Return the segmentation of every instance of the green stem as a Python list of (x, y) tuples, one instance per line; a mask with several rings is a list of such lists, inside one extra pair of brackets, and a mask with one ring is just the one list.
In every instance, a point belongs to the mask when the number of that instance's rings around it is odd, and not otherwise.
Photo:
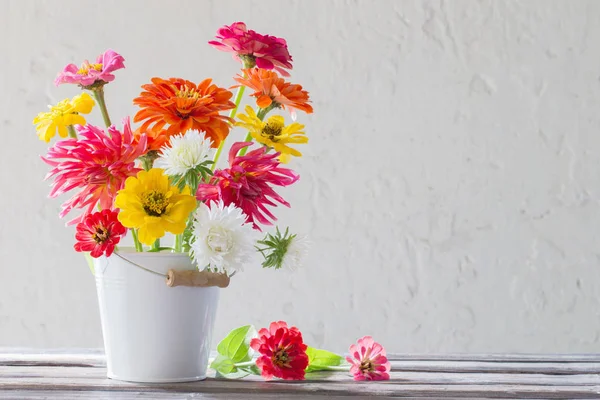
[(93, 88), (92, 92), (97, 103), (100, 108), (104, 122), (107, 127), (109, 127), (112, 125), (110, 119), (106, 105), (104, 97), (104, 91), (102, 86), (99, 87), (94, 89)]
[(234, 365), (237, 367), (246, 367), (255, 365), (255, 361), (246, 361), (248, 362), (235, 363)]
[(160, 239), (156, 239), (154, 243), (152, 245), (151, 249), (155, 251), (159, 251), (160, 249)]
[(142, 157), (141, 160), (142, 166), (145, 171), (149, 171), (153, 166), (153, 160), (150, 159), (146, 157)]
[[(237, 111), (245, 90), (245, 86), (241, 85), (243, 86), (238, 87), (235, 98), (234, 102), (236, 106), (230, 111), (229, 118), (235, 118)], [(214, 171), (224, 146), (225, 140), (222, 140), (215, 154), (211, 168), (212, 171)]]
[(69, 137), (77, 139), (77, 134), (73, 125), (68, 125), (67, 128)]
[[(266, 108), (260, 108), (257, 112), (257, 118), (262, 121), (263, 121), (266, 115), (274, 108), (276, 108), (276, 103), (272, 103)], [(237, 155), (242, 156), (244, 156), (245, 155), (247, 151), (249, 146), (247, 146), (240, 150), (239, 154)], [(252, 140), (252, 136), (250, 132), (249, 131), (244, 140), (246, 142), (251, 142)]]
[(134, 241), (135, 247), (137, 252), (143, 252), (143, 247), (138, 238), (138, 234), (136, 229), (131, 229), (132, 235)]
[(175, 237), (175, 243), (174, 245), (175, 251), (180, 253), (182, 252), (183, 242), (183, 234), (177, 234)]
[(349, 364), (348, 366), (332, 366), (322, 367), (322, 370), (331, 371), (349, 372), (350, 368)]

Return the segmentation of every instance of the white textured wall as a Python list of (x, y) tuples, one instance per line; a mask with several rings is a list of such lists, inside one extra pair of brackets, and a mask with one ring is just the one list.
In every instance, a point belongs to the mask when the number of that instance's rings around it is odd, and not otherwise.
[(279, 211), (281, 223), (309, 233), (315, 243), (305, 269), (293, 275), (250, 269), (222, 293), (216, 335), (249, 321), (261, 326), (280, 318), (301, 327), (309, 344), (343, 352), (357, 336), (371, 333), (392, 351), (423, 352), (494, 351), (579, 352), (600, 350), (600, 216), (598, 198), (600, 194), (600, 1), (569, 0), (491, 1), (343, 1), (339, 0), (251, 1), (41, 1), (5, 0), (0, 2), (0, 179), (0, 346), (102, 346), (94, 282), (81, 255), (72, 252), (73, 234), (57, 217), (60, 201), (46, 199), (48, 184), (41, 181), (47, 169), (39, 158), (47, 146), (36, 138), (31, 119), (48, 104), (78, 93), (74, 86), (53, 87), (52, 80), (66, 63), (93, 57), (110, 46), (125, 56), (127, 66), (108, 87), (108, 103), (115, 122), (136, 111), (131, 102), (151, 76), (177, 76), (197, 81), (212, 75), (221, 86), (230, 85), (239, 65), (206, 44), (220, 25), (242, 19), (257, 31), (286, 37), (295, 61), (294, 80), (310, 90), (316, 112), (310, 117), (299, 114), (311, 137), (303, 159), (294, 165), (302, 176), (298, 184), (284, 192), (294, 208)]

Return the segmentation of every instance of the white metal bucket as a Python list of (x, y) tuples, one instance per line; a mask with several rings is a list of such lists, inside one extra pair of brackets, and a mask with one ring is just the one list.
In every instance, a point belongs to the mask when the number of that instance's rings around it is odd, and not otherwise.
[(185, 382), (205, 379), (220, 288), (214, 287), (167, 287), (164, 277), (144, 270), (132, 264), (136, 264), (165, 275), (169, 269), (191, 270), (195, 268), (186, 254), (162, 253), (137, 253), (131, 250), (120, 250), (118, 255), (97, 258), (94, 262), (97, 289), (107, 363), (107, 377), (114, 379), (136, 382)]

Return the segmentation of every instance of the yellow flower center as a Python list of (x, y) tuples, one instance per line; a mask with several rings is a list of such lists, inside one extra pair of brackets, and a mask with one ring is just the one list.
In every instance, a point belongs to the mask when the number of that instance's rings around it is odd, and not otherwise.
[(233, 239), (229, 231), (220, 226), (217, 226), (210, 228), (206, 239), (207, 246), (213, 251), (219, 253), (225, 253), (231, 250), (233, 246)]
[(176, 96), (180, 98), (190, 98), (197, 99), (201, 96), (200, 95), (194, 88), (190, 88), (186, 85), (185, 84), (182, 88), (176, 91)]
[(148, 215), (153, 216), (159, 217), (163, 215), (167, 210), (169, 205), (169, 196), (162, 192), (155, 190), (150, 190), (150, 191), (143, 193), (141, 197), (143, 209)]
[(99, 244), (100, 244), (106, 241), (109, 237), (109, 232), (106, 228), (101, 226), (97, 226), (95, 232), (92, 237), (95, 242)]
[(83, 75), (87, 75), (91, 69), (95, 70), (96, 71), (101, 71), (103, 66), (101, 63), (99, 63), (89, 64), (87, 61), (82, 64), (81, 68), (77, 71), (77, 74)]
[(270, 117), (267, 121), (261, 132), (261, 135), (270, 139), (271, 141), (276, 142), (278, 141), (278, 136), (280, 136), (284, 127), (284, 123), (279, 118)]
[(289, 361), (289, 356), (285, 348), (280, 348), (273, 354), (272, 358), (272, 362), (279, 367), (290, 367)]

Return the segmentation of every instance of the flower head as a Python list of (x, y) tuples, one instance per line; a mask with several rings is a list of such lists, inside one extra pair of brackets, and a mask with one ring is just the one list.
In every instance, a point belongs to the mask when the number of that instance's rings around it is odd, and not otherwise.
[(271, 323), (269, 329), (263, 328), (258, 332), (259, 337), (251, 340), (250, 347), (257, 351), (262, 355), (256, 360), (256, 364), (260, 369), (262, 375), (267, 381), (275, 377), (287, 380), (304, 380), (305, 376), (305, 370), (309, 363), (309, 359), (306, 353), (307, 346), (303, 343), (302, 334), (296, 327), (288, 327), (286, 322), (280, 321)]
[(228, 117), (220, 114), (220, 112), (232, 109), (236, 106), (231, 100), (232, 93), (211, 83), (212, 79), (206, 79), (197, 85), (192, 82), (177, 78), (171, 78), (167, 80), (159, 78), (153, 78), (152, 83), (141, 86), (145, 90), (133, 102), (141, 108), (134, 117), (134, 122), (144, 121), (139, 130), (143, 133), (154, 131), (169, 136), (184, 133), (192, 129), (204, 132), (212, 142), (212, 146), (216, 148), (229, 134), (230, 126), (228, 122), (234, 122)]
[(117, 193), (123, 186), (126, 179), (140, 171), (135, 166), (135, 160), (146, 151), (146, 142), (144, 137), (139, 143), (133, 143), (133, 137), (128, 119), (126, 119), (122, 133), (111, 125), (107, 134), (100, 128), (90, 125), (78, 126), (79, 139), (67, 139), (57, 142), (42, 159), (53, 168), (45, 178), (54, 178), (53, 188), (49, 196), (53, 198), (74, 189), (81, 189), (63, 205), (60, 217), (64, 217), (74, 208), (86, 209), (83, 215), (69, 222), (69, 224), (79, 223), (99, 203), (102, 209), (112, 209), (114, 199)]
[(115, 206), (121, 210), (117, 218), (127, 228), (139, 229), (138, 234), (139, 241), (150, 246), (155, 240), (163, 236), (168, 232), (175, 234), (183, 233), (189, 216), (196, 206), (196, 201), (186, 186), (182, 192), (178, 187), (170, 185), (168, 177), (162, 169), (154, 168), (147, 171), (139, 171), (136, 177), (132, 176), (126, 180), (124, 188), (118, 192), (115, 201)]
[(296, 270), (301, 264), (308, 250), (309, 244), (305, 236), (299, 236), (295, 234), (289, 234), (289, 230), (287, 227), (283, 235), (277, 227), (275, 234), (268, 233), (264, 239), (257, 242), (260, 245), (265, 246), (265, 248), (258, 248), (259, 252), (263, 255), (264, 259), (262, 264), (264, 268), (285, 269), (291, 271)]
[(97, 57), (96, 63), (91, 64), (86, 59), (80, 67), (74, 64), (68, 64), (54, 81), (57, 86), (64, 83), (68, 83), (77, 84), (85, 88), (92, 88), (96, 86), (101, 86), (109, 82), (113, 81), (116, 77), (111, 73), (119, 69), (125, 68), (124, 63), (124, 58), (113, 50), (109, 49)]
[(155, 163), (155, 167), (164, 169), (166, 174), (170, 176), (184, 175), (190, 171), (195, 169), (212, 158), (212, 152), (210, 140), (204, 138), (204, 135), (197, 131), (188, 131), (185, 135), (181, 134), (171, 137), (170, 142), (163, 146), (159, 157)]
[(74, 246), (75, 250), (79, 252), (89, 252), (92, 257), (97, 258), (104, 254), (108, 257), (111, 255), (122, 236), (126, 233), (126, 228), (117, 220), (118, 210), (113, 210), (106, 209), (88, 215), (76, 226), (76, 238), (77, 242)]
[(289, 76), (289, 73), (284, 69), (292, 69), (292, 58), (289, 54), (286, 41), (282, 38), (278, 38), (273, 36), (259, 34), (252, 30), (248, 30), (244, 22), (236, 22), (229, 26), (225, 25), (217, 31), (216, 41), (210, 41), (209, 43), (218, 50), (234, 53), (236, 59), (243, 61), (245, 66), (256, 66), (268, 70), (274, 69), (284, 76)]
[(354, 376), (354, 380), (360, 381), (365, 380), (390, 380), (389, 372), (391, 368), (391, 364), (387, 359), (385, 349), (379, 343), (375, 342), (371, 336), (365, 336), (358, 340), (357, 343), (350, 346), (349, 350), (351, 357), (346, 357), (346, 360), (352, 365), (350, 371)]
[(86, 119), (80, 114), (89, 114), (95, 104), (94, 100), (86, 92), (69, 99), (65, 99), (54, 106), (49, 106), (50, 111), (39, 113), (32, 122), (37, 125), (36, 130), (40, 139), (49, 142), (55, 135), (57, 131), (62, 138), (67, 137), (67, 127), (75, 124), (82, 125), (86, 125)]
[(240, 126), (248, 129), (254, 139), (260, 143), (273, 148), (277, 152), (281, 154), (279, 160), (283, 163), (289, 162), (290, 156), (300, 157), (302, 154), (297, 150), (288, 146), (290, 144), (298, 144), (307, 143), (308, 139), (303, 131), (304, 125), (294, 122), (286, 127), (283, 116), (277, 115), (269, 117), (266, 122), (260, 120), (256, 114), (250, 106), (246, 106), (245, 110), (247, 115), (241, 114), (237, 116), (241, 122), (236, 123), (236, 126)]
[(230, 274), (234, 271), (242, 270), (243, 265), (249, 263), (255, 255), (254, 242), (254, 233), (250, 224), (245, 223), (246, 218), (240, 209), (231, 204), (225, 207), (221, 201), (209, 206), (201, 202), (195, 213), (190, 252), (192, 260), (196, 263), (200, 270), (206, 268)]
[(247, 216), (246, 221), (253, 223), (254, 228), (260, 230), (258, 223), (269, 225), (273, 224), (269, 219), (276, 220), (273, 214), (268, 210), (267, 206), (276, 206), (276, 202), (289, 207), (289, 203), (276, 193), (272, 186), (289, 186), (298, 180), (299, 176), (290, 169), (279, 167), (278, 157), (280, 153), (267, 154), (264, 147), (250, 151), (245, 156), (236, 156), (237, 152), (241, 149), (251, 145), (251, 142), (237, 142), (232, 145), (229, 155), (229, 168), (216, 170), (208, 184), (199, 184), (196, 195), (197, 199), (203, 201), (222, 201), (226, 205), (234, 204), (242, 210)]
[(260, 108), (275, 107), (288, 108), (292, 113), (296, 108), (307, 113), (312, 113), (313, 109), (309, 102), (309, 95), (307, 91), (303, 89), (301, 85), (289, 83), (283, 80), (276, 72), (259, 68), (243, 69), (245, 76), (239, 75), (233, 78), (242, 85), (254, 90), (253, 96), (257, 98), (256, 103)]

